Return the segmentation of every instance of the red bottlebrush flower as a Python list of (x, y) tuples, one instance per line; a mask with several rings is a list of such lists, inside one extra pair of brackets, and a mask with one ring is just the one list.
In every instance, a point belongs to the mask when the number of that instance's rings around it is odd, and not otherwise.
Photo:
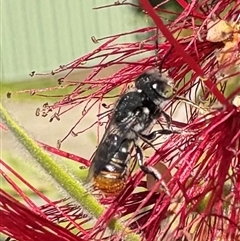
[(0, 198), (1, 202), (1, 225), (0, 223), (1, 230), (4, 234), (9, 235), (13, 237), (17, 240), (50, 240), (54, 241), (55, 240), (69, 241), (84, 240), (77, 237), (67, 229), (62, 227), (47, 219), (34, 212), (15, 200), (1, 189), (1, 196)]
[[(4, 216), (0, 231), (19, 240), (60, 240), (99, 240), (186, 240), (191, 241), (214, 240), (240, 240), (240, 106), (238, 101), (240, 89), (240, 47), (239, 1), (209, 0), (187, 2), (183, 0), (176, 0), (184, 9), (175, 20), (164, 25), (159, 15), (166, 10), (158, 8), (158, 14), (148, 1), (140, 0), (141, 7), (147, 15), (152, 18), (165, 40), (159, 46), (159, 55), (164, 57), (172, 46), (172, 50), (163, 61), (163, 70), (169, 70), (169, 75), (173, 78), (177, 96), (188, 98), (194, 105), (180, 104), (178, 98), (173, 98), (165, 108), (173, 118), (172, 127), (181, 131), (164, 140), (160, 138), (161, 143), (153, 144), (155, 149), (146, 160), (147, 165), (160, 167), (159, 171), (165, 181), (167, 190), (158, 190), (162, 180), (150, 185), (148, 180), (144, 180), (144, 173), (138, 170), (129, 177), (125, 188), (117, 197), (97, 195), (99, 202), (107, 208), (97, 217), (78, 206), (75, 202), (67, 201), (51, 202), (3, 162), (1, 163), (47, 203), (39, 208), (2, 170), (2, 175), (22, 198), (26, 205), (19, 203), (2, 190), (1, 212)], [(45, 117), (51, 114), (50, 121), (61, 120), (61, 116), (74, 108), (83, 107), (81, 116), (65, 137), (58, 141), (59, 149), (62, 142), (71, 135), (78, 138), (86, 129), (77, 131), (77, 127), (93, 108), (97, 106), (96, 122), (89, 124), (88, 129), (96, 125), (98, 138), (103, 124), (111, 117), (111, 110), (114, 106), (114, 101), (105, 103), (106, 99), (115, 98), (125, 92), (129, 84), (144, 71), (156, 65), (156, 56), (150, 55), (155, 48), (155, 35), (140, 42), (114, 43), (124, 35), (147, 33), (152, 34), (156, 27), (148, 27), (100, 39), (92, 38), (95, 43), (104, 42), (92, 52), (76, 60), (53, 71), (52, 74), (68, 71), (66, 75), (57, 82), (63, 88), (69, 88), (69, 92), (54, 103), (45, 103), (41, 109), (37, 108), (36, 115)], [(89, 161), (41, 143), (39, 144), (47, 150), (89, 166)], [(92, 72), (81, 82), (73, 80), (69, 76), (74, 70), (92, 68)], [(111, 65), (124, 65), (119, 70), (107, 77), (99, 77), (100, 72)], [(134, 62), (131, 58), (148, 52), (149, 56)], [(128, 7), (140, 7), (123, 1), (114, 4)], [(107, 95), (118, 87), (122, 87), (116, 96)], [(94, 60), (99, 63), (91, 66), (84, 65)], [(25, 91), (37, 95), (41, 90)], [(148, 143), (144, 143), (143, 148), (148, 153)], [(25, 229), (21, 228), (20, 223), (24, 224)], [(117, 224), (118, 218), (123, 225)], [(14, 217), (14, 229), (13, 221), (8, 217)], [(52, 90), (59, 87), (54, 87), (46, 90)]]

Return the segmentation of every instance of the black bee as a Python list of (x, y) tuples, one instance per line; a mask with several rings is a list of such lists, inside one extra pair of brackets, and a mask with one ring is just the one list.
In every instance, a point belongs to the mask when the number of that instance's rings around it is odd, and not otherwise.
[(127, 92), (120, 97), (116, 104), (109, 124), (92, 160), (88, 175), (88, 182), (92, 181), (94, 185), (104, 193), (110, 195), (117, 195), (124, 187), (129, 173), (129, 155), (133, 147), (136, 149), (138, 164), (143, 171), (152, 175), (157, 179), (161, 179), (161, 175), (152, 167), (144, 165), (143, 156), (141, 149), (137, 144), (137, 140), (140, 138), (144, 140), (152, 140), (159, 134), (171, 134), (174, 132), (168, 129), (163, 129), (147, 134), (146, 132), (151, 128), (158, 118), (162, 115), (164, 116), (169, 126), (171, 119), (163, 110), (163, 105), (174, 96), (173, 80), (170, 78), (164, 75), (157, 69), (153, 69), (145, 72), (138, 77), (135, 81), (135, 88), (131, 91)]

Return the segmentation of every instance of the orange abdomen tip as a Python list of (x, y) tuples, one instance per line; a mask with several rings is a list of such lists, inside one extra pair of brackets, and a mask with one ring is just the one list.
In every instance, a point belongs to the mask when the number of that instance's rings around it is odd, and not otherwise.
[(126, 184), (126, 180), (125, 177), (121, 177), (119, 173), (100, 173), (99, 175), (94, 178), (94, 185), (105, 194), (107, 195), (111, 195), (112, 196), (117, 195), (122, 191)]

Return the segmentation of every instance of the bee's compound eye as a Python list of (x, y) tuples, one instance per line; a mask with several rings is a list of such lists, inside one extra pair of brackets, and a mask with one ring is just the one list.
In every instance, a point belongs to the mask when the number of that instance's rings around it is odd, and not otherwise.
[(174, 94), (174, 89), (170, 86), (166, 86), (164, 91), (163, 92), (163, 97), (166, 98), (171, 98)]

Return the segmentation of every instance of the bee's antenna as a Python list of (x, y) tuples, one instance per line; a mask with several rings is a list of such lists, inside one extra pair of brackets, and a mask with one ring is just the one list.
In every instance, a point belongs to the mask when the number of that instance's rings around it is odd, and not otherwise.
[(156, 39), (155, 43), (156, 51), (155, 49), (156, 57), (156, 68), (159, 62), (159, 68), (158, 66), (159, 72), (161, 75), (162, 73), (163, 65), (166, 59), (169, 55), (171, 52), (173, 48), (172, 44), (171, 46), (168, 50), (167, 52), (162, 59), (160, 59), (158, 48), (159, 43), (158, 41), (159, 31), (159, 30), (156, 26)]

